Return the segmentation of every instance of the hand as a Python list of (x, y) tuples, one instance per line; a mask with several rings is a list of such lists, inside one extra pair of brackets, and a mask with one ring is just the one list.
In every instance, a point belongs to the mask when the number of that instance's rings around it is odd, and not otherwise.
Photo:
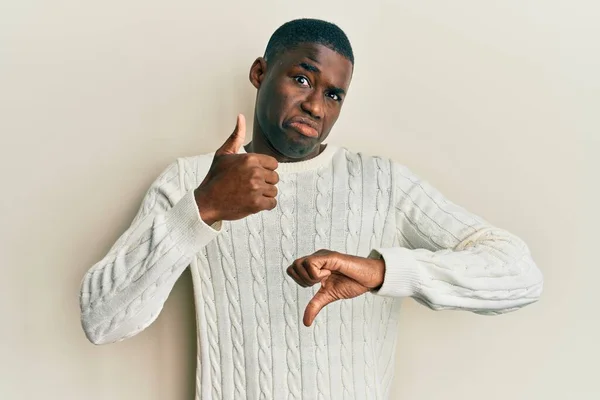
[(215, 153), (212, 164), (204, 180), (195, 191), (195, 196), (202, 219), (209, 225), (222, 220), (237, 220), (264, 210), (271, 210), (276, 207), (277, 185), (279, 178), (276, 171), (278, 163), (275, 158), (260, 154), (237, 154), (245, 139), (245, 117), (240, 114), (234, 131), (227, 140)]
[(382, 285), (385, 271), (385, 264), (383, 260), (378, 260), (349, 255), (327, 250), (320, 250), (311, 255), (298, 259), (287, 269), (287, 273), (302, 287), (308, 287), (320, 282), (322, 286), (306, 307), (303, 320), (304, 326), (310, 326), (321, 309), (330, 303), (337, 300), (354, 298)]

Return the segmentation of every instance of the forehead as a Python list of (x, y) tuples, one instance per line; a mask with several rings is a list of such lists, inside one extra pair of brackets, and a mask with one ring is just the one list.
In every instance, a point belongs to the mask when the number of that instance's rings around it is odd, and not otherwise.
[(352, 75), (353, 68), (352, 64), (347, 58), (325, 46), (317, 44), (308, 43), (306, 44), (301, 44), (278, 55), (277, 60), (278, 67), (288, 70), (296, 67), (301, 68), (300, 64), (304, 63), (318, 68), (320, 77), (326, 80), (332, 85), (345, 89), (349, 86)]

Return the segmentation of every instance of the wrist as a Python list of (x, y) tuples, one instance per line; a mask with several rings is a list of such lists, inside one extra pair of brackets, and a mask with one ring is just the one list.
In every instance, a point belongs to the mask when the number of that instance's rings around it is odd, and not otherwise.
[(418, 296), (422, 290), (421, 279), (423, 272), (413, 250), (401, 247), (392, 248), (374, 249), (370, 253), (369, 258), (376, 259), (381, 259), (385, 261), (384, 281), (381, 287), (373, 292), (382, 296), (407, 297)]
[(375, 272), (373, 276), (374, 278), (374, 286), (370, 290), (379, 290), (382, 286), (384, 281), (385, 273), (385, 261), (382, 259), (368, 259), (371, 264), (371, 267)]
[(202, 187), (198, 187), (194, 192), (195, 201), (201, 218), (207, 225), (212, 226), (215, 222), (219, 221), (218, 213), (211, 204), (210, 199), (206, 192)]
[(353, 278), (370, 290), (376, 290), (383, 285), (385, 274), (385, 261), (382, 259), (375, 259), (356, 256), (352, 256), (354, 260), (357, 270), (361, 271), (361, 278)]

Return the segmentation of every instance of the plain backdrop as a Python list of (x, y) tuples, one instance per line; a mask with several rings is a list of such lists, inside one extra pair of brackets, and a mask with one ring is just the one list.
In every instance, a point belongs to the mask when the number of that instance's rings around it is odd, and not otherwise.
[(600, 278), (598, 258), (599, 221), (600, 123), (600, 6), (594, 1), (319, 1), (110, 0), (91, 2), (71, 0), (0, 0), (0, 12), (0, 395), (0, 399), (193, 399), (195, 369), (195, 338), (191, 280), (187, 271), (179, 281), (158, 320), (147, 331), (121, 343), (98, 347), (88, 343), (79, 324), (78, 289), (84, 272), (100, 259), (131, 221), (149, 184), (176, 157), (214, 151), (233, 129), (237, 112), (252, 116), (255, 91), (246, 78), (252, 61), (261, 55), (271, 33), (283, 22), (299, 17), (318, 17), (338, 23), (349, 35), (357, 58), (351, 90), (329, 142), (357, 151), (388, 156), (408, 166), (457, 203), (526, 239), (546, 279), (541, 301), (518, 312), (493, 318), (452, 311), (433, 312), (409, 299), (404, 302), (392, 399), (431, 400), (497, 400), (598, 399), (599, 328), (597, 295)]

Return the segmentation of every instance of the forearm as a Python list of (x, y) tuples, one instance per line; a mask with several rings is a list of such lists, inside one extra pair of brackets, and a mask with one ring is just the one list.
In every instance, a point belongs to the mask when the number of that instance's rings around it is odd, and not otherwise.
[(142, 330), (156, 318), (177, 279), (189, 264), (193, 256), (205, 245), (216, 236), (217, 231), (205, 224), (200, 218), (193, 194), (189, 192), (174, 207), (162, 212), (151, 213), (140, 221), (123, 235), (111, 251), (86, 274), (82, 282), (80, 298), (82, 325), (90, 341), (97, 344), (113, 342), (126, 338)]
[(470, 236), (453, 249), (438, 250), (397, 248), (379, 249), (370, 254), (372, 258), (383, 258), (386, 264), (384, 282), (381, 288), (376, 293), (385, 296), (405, 297), (410, 296), (433, 309), (460, 309), (485, 314), (496, 314), (515, 310), (536, 301), (542, 292), (543, 284), (542, 274), (535, 264), (527, 247), (523, 241), (507, 232), (499, 229), (489, 227), (481, 230)]
[(384, 282), (377, 294), (394, 296), (411, 296), (433, 309), (461, 309), (487, 314), (493, 314), (514, 310), (537, 300), (541, 294), (544, 278), (532, 259), (529, 249), (521, 239), (507, 231), (498, 228), (476, 215), (453, 203), (427, 182), (420, 179), (404, 166), (395, 165), (396, 230), (398, 247), (375, 251), (371, 257), (382, 255), (386, 265)]

